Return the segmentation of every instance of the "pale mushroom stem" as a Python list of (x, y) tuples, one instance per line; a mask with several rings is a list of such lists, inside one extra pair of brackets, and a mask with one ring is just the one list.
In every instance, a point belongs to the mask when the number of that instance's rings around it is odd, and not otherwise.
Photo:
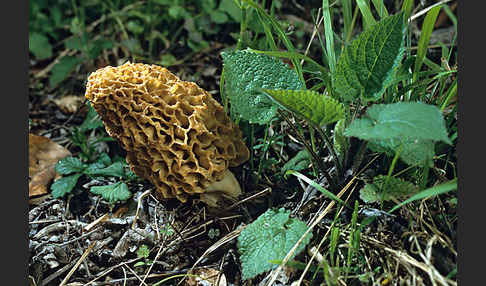
[(230, 199), (235, 200), (242, 193), (241, 188), (237, 180), (232, 172), (226, 169), (223, 179), (222, 179), (213, 183), (205, 189), (206, 192), (200, 194), (200, 198), (203, 202), (212, 207), (217, 207), (220, 200), (222, 196)]

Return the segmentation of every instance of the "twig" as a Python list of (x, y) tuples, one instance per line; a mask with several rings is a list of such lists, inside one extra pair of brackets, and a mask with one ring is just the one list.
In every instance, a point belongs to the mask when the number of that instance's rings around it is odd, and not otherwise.
[(135, 225), (138, 217), (140, 208), (141, 208), (142, 200), (145, 197), (151, 194), (151, 190), (147, 190), (138, 197), (138, 201), (136, 213), (132, 224), (132, 229), (135, 229)]
[(74, 266), (66, 276), (59, 286), (64, 286), (68, 281), (72, 275), (77, 269), (79, 266), (86, 258), (96, 244), (96, 241), (93, 241), (88, 247)]
[(58, 270), (43, 280), (42, 281), (39, 285), (41, 286), (46, 285), (48, 285), (48, 283), (59, 276), (66, 271), (76, 263), (75, 261), (71, 261), (71, 262)]
[(126, 264), (135, 262), (142, 259), (141, 257), (137, 257), (128, 261), (120, 263), (120, 264), (113, 266), (107, 269), (106, 269), (99, 274), (98, 275), (98, 276), (87, 283), (82, 286), (87, 286), (93, 284), (94, 284), (95, 281), (101, 278), (109, 273), (115, 269)]
[(450, 0), (443, 0), (430, 6), (411, 16), (409, 20), (409, 22), (414, 20), (422, 15), (426, 13), (430, 10), (435, 7), (446, 3), (452, 1)]
[(228, 211), (243, 203), (247, 201), (263, 195), (267, 193), (271, 193), (272, 191), (273, 190), (269, 187), (261, 191), (248, 197), (237, 202), (224, 209), (223, 211)]
[(105, 221), (109, 216), (109, 215), (110, 214), (106, 213), (100, 217), (92, 222), (86, 226), (84, 228), (85, 231), (89, 231), (98, 224)]

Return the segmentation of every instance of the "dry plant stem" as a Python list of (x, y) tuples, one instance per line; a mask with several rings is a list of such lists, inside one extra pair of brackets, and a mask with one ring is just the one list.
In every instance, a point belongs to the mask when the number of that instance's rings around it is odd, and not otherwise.
[(106, 269), (99, 274), (98, 275), (98, 276), (82, 286), (87, 286), (95, 283), (95, 282), (103, 277), (108, 274), (115, 269), (124, 265), (135, 262), (138, 260), (141, 260), (141, 258), (139, 257), (133, 259), (119, 264)]
[[(132, 268), (125, 264), (125, 265), (122, 266), (125, 267), (126, 267), (137, 279), (143, 283), (143, 285), (147, 286), (147, 284), (146, 283), (142, 281), (142, 277), (141, 279), (137, 274)], [(126, 275), (125, 278), (126, 280)], [(124, 269), (123, 267), (122, 269)]]
[[(322, 22), (324, 17), (321, 17), (320, 15), (322, 11), (322, 8), (319, 8), (318, 11), (316, 18), (317, 19), (319, 19), (317, 24), (314, 24), (313, 31), (311, 37), (304, 53), (304, 55), (307, 55), (309, 51), (311, 45), (317, 33), (318, 29)], [(301, 60), (301, 65), (303, 65), (304, 61), (304, 59)]]
[(243, 203), (247, 201), (264, 195), (267, 193), (271, 193), (272, 191), (273, 190), (269, 187), (261, 191), (248, 197), (237, 202), (224, 209), (223, 211), (228, 211)]
[[(145, 281), (150, 273), (154, 264), (153, 262), (149, 267), (142, 280), (140, 284), (138, 285), (142, 285), (145, 284)], [(154, 261), (157, 261), (161, 254), (163, 248), (163, 244), (162, 246), (160, 246), (158, 251), (154, 259)]]
[(136, 222), (138, 218), (139, 214), (139, 210), (140, 210), (143, 198), (144, 198), (149, 195), (150, 195), (151, 191), (152, 190), (147, 190), (138, 197), (137, 209), (136, 212), (132, 225), (132, 229), (135, 229)]
[(105, 213), (105, 214), (101, 216), (86, 226), (85, 225), (84, 230), (88, 232), (93, 228), (99, 224), (107, 220), (109, 217), (110, 216), (109, 213)]
[(96, 244), (96, 241), (93, 241), (88, 247), (85, 251), (80, 258), (73, 267), (60, 284), (60, 286), (64, 286), (68, 281), (72, 275), (77, 269), (79, 266), (86, 258)]
[(322, 164), (322, 162), (317, 155), (301, 135), (295, 126), (290, 120), (284, 113), (284, 112), (279, 111), (279, 113), (285, 120), (292, 129), (296, 134), (301, 142), (302, 143), (313, 158), (314, 162), (318, 164), (320, 170), (326, 178), (332, 190), (336, 190), (336, 186), (337, 187), (335, 182)]
[(414, 20), (422, 15), (426, 13), (433, 8), (440, 5), (450, 2), (452, 0), (443, 0), (430, 6), (413, 15), (409, 18), (409, 22), (413, 21)]
[(70, 268), (76, 263), (75, 261), (71, 261), (71, 262), (58, 270), (52, 274), (48, 276), (48, 277), (41, 281), (40, 286), (47, 285), (48, 285), (48, 283), (59, 276)]

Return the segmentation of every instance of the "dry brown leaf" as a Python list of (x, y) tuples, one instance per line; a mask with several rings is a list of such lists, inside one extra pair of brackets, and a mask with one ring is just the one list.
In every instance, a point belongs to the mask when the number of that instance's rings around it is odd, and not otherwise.
[[(188, 286), (226, 286), (227, 284), (226, 278), (224, 274), (219, 275), (221, 271), (211, 268), (202, 268), (194, 270), (189, 273), (198, 277), (190, 276), (185, 281), (185, 285)], [(220, 276), (218, 285), (216, 284), (218, 280), (218, 276)]]
[(46, 137), (36, 135), (29, 133), (29, 197), (45, 194), (48, 192), (47, 186), (56, 175), (55, 164), (61, 159), (71, 155), (71, 152)]
[(52, 100), (61, 110), (63, 112), (67, 114), (71, 114), (77, 111), (82, 105), (84, 101), (84, 98), (80, 96), (70, 95), (69, 96), (65, 96), (59, 99)]

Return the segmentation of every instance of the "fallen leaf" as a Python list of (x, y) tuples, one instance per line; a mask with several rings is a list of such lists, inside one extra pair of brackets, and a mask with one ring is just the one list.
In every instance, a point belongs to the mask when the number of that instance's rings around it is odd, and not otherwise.
[[(189, 276), (185, 283), (186, 286), (226, 286), (227, 284), (226, 278), (224, 274), (217, 270), (212, 268), (202, 268), (191, 271), (192, 276)], [(220, 276), (219, 283), (218, 282), (218, 276)]]
[(55, 166), (58, 161), (63, 158), (71, 155), (71, 152), (46, 137), (36, 135), (29, 133), (29, 197), (31, 197), (48, 193), (48, 185), (56, 175)]
[(71, 114), (77, 111), (82, 105), (84, 101), (84, 97), (72, 95), (68, 95), (68, 96), (61, 97), (63, 98), (53, 100), (54, 103), (58, 106), (61, 111), (67, 114)]

